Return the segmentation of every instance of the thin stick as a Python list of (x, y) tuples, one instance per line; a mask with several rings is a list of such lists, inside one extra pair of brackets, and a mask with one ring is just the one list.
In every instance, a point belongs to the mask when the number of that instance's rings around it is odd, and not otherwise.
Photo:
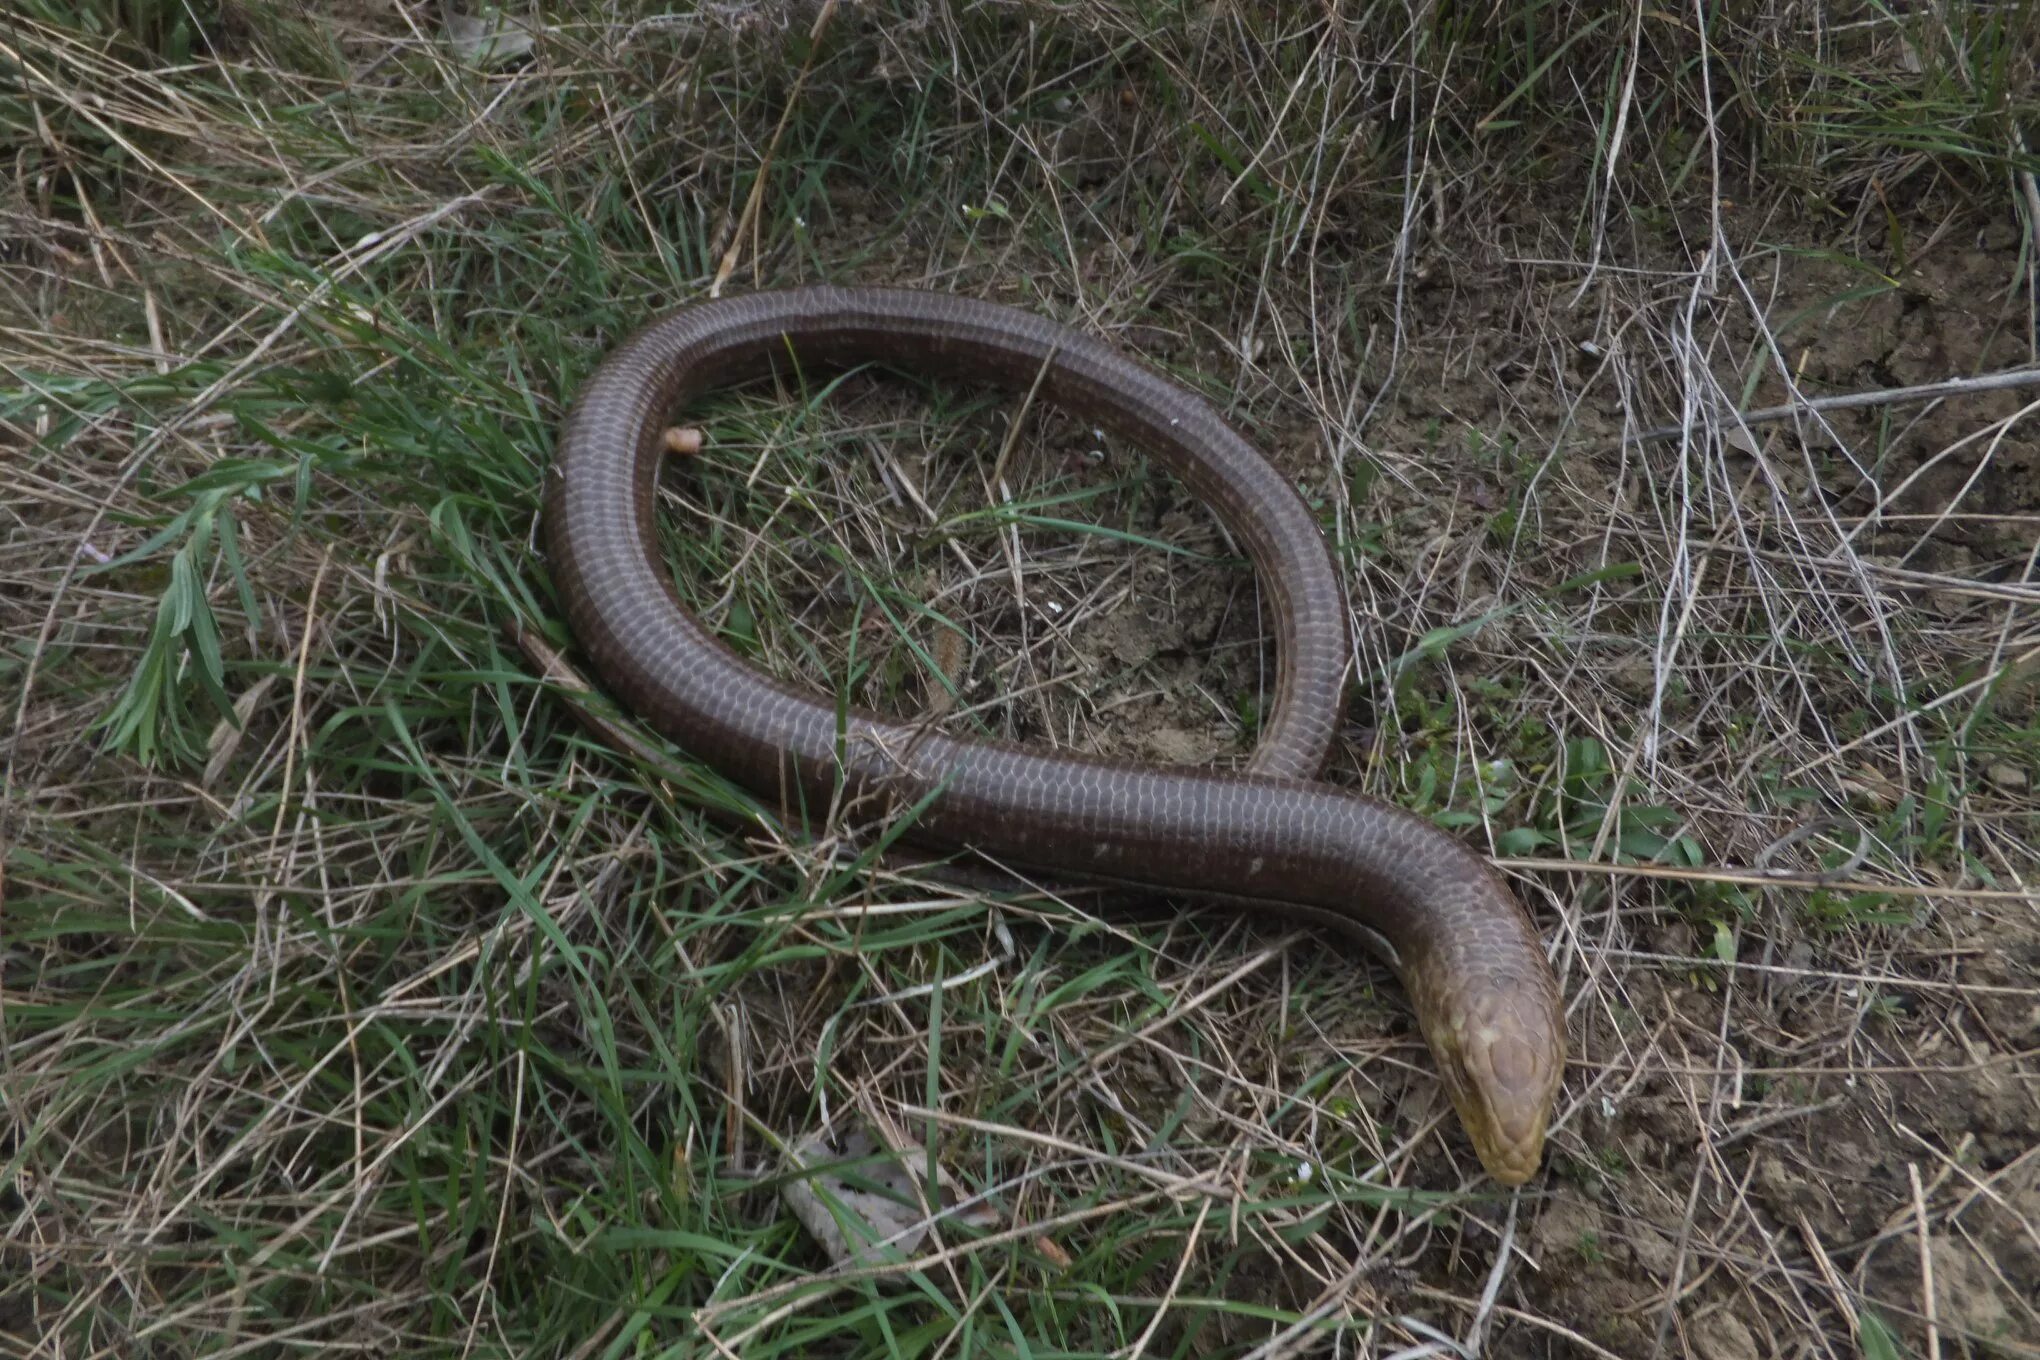
[(1479, 1356), (1484, 1349), (1484, 1339), (1511, 1261), (1522, 1194), (1517, 1190), (1511, 1191), (1508, 1213), (1485, 1285), (1466, 1333), (1464, 1348), (1469, 1355)]
[(1148, 1344), (1164, 1320), (1180, 1288), (1185, 1271), (1196, 1253), (1196, 1249), (1213, 1201), (1208, 1195), (1201, 1201), (1196, 1220), (1189, 1232), (1175, 1272), (1146, 1327), (1128, 1350), (1127, 1355), (1138, 1356), (1147, 1354)]
[[(2029, 232), (2031, 237), (2033, 255), (2028, 258), (2040, 262), (2040, 181), (2032, 171), (2018, 171), (2018, 180), (2026, 202)], [(2025, 150), (2024, 138), (2015, 132), (2021, 152)], [(2029, 266), (2029, 277), (2033, 266)]]
[[(1745, 426), (1779, 421), (1810, 413), (1904, 403), (1947, 396), (2040, 386), (2040, 369), (2026, 368), (1979, 376), (1895, 388), (1881, 389), (1808, 400), (1734, 415), (1735, 422)], [(1688, 426), (1679, 423), (1624, 437), (1624, 444), (1637, 444), (1663, 440), (1684, 434)]]
[(1923, 1296), (1923, 1310), (1926, 1324), (1929, 1360), (1940, 1360), (1941, 1353), (1927, 1216), (1924, 1193), (1917, 1163), (1908, 1161), (1908, 1172), (1915, 1216)]
[(787, 97), (786, 105), (760, 163), (756, 179), (709, 290), (710, 297), (719, 297), (722, 287), (733, 271), (741, 254), (745, 235), (754, 227), (776, 150), (800, 96), (819, 50), (820, 39), (836, 5), (836, 0), (825, 0), (811, 29), (809, 51)]
[(1873, 892), (1899, 897), (2040, 903), (2040, 889), (1982, 889), (1832, 877), (1827, 875), (1763, 870), (1733, 866), (1695, 867), (1647, 864), (1629, 864), (1573, 859), (1497, 857), (1490, 861), (1500, 869), (1525, 872), (1570, 872), (1794, 889), (1825, 889), (1848, 893)]

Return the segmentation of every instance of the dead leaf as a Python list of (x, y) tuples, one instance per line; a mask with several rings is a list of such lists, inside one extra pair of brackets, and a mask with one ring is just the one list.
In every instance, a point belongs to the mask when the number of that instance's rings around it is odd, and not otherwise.
[(794, 1165), (812, 1173), (788, 1182), (781, 1192), (786, 1204), (835, 1265), (847, 1267), (873, 1267), (913, 1256), (926, 1243), (936, 1222), (964, 1223), (981, 1231), (998, 1229), (1004, 1220), (995, 1208), (979, 1200), (959, 1208), (969, 1198), (938, 1165), (936, 1194), (927, 1194), (926, 1173), (929, 1162), (926, 1150), (910, 1140), (889, 1148), (862, 1126), (839, 1138), (824, 1130), (796, 1145), (789, 1155)]
[(477, 15), (453, 15), (447, 21), (447, 40), (454, 53), (464, 62), (481, 67), (500, 66), (528, 54), (535, 44), (535, 35), (524, 21), (507, 16), (492, 8)]

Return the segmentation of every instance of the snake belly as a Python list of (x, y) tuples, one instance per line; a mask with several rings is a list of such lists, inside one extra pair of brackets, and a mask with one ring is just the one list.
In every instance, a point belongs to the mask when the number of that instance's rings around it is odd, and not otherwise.
[[(909, 835), (920, 842), (969, 849), (1009, 866), (1131, 885), (1332, 927), (1382, 956), (1399, 976), (1475, 1153), (1496, 1181), (1518, 1185), (1536, 1170), (1566, 1054), (1558, 986), (1528, 914), (1486, 859), (1421, 818), (1381, 801), (1313, 782), (1333, 735), (1349, 649), (1343, 593), (1323, 535), (1293, 486), (1206, 401), (1097, 340), (1019, 309), (937, 292), (820, 286), (763, 292), (687, 306), (634, 333), (603, 360), (576, 398), (545, 486), (543, 541), (568, 623), (597, 673), (616, 697), (669, 739), (762, 797), (792, 808), (829, 806), (838, 794), (920, 808)], [(1253, 760), (1242, 773), (1154, 766), (964, 737), (837, 704), (751, 667), (684, 608), (658, 553), (653, 520), (665, 425), (690, 397), (797, 362), (803, 370), (870, 362), (1029, 393), (1133, 442), (1181, 477), (1249, 554), (1272, 610), (1277, 656), (1272, 712)]]

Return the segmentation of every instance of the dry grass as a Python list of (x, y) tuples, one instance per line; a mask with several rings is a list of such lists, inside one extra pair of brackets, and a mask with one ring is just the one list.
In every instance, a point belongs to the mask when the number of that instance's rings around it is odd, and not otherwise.
[[(21, 1), (1, 20), (0, 357), (0, 708), (8, 717), (0, 830), (0, 1349), (30, 1355), (447, 1355), (2040, 1355), (2040, 900), (2032, 885), (2040, 740), (2040, 456), (2030, 390), (1742, 427), (1732, 411), (2035, 362), (2034, 21), (2025, 7), (1955, 5), (1924, 13), (1743, 3), (1701, 10), (1135, 6), (554, 8), (531, 30), (399, 3), (348, 3), (320, 28), (282, 7)], [(1481, 1181), (1385, 974), (1341, 947), (1264, 922), (965, 888), (876, 862), (852, 820), (794, 836), (675, 753), (589, 737), (502, 633), (510, 622), (558, 632), (531, 536), (536, 484), (565, 400), (607, 344), (663, 306), (702, 294), (727, 260), (733, 288), (810, 279), (914, 283), (1018, 302), (1115, 338), (1218, 399), (1305, 487), (1350, 572), (1360, 681), (1330, 777), (1423, 809), (1511, 866), (1567, 984), (1575, 1051), (1548, 1171), (1517, 1196)], [(672, 484), (669, 547), (691, 597), (768, 667), (894, 711), (945, 709), (953, 727), (1165, 760), (1235, 762), (1251, 747), (1269, 662), (1251, 578), (1206, 515), (1133, 451), (1037, 412), (1002, 466), (1010, 402), (863, 373), (830, 392), (747, 391), (709, 406), (710, 455)], [(786, 1144), (852, 1123), (930, 1149), (991, 1222), (940, 1218), (906, 1255), (836, 1270), (778, 1197)]]

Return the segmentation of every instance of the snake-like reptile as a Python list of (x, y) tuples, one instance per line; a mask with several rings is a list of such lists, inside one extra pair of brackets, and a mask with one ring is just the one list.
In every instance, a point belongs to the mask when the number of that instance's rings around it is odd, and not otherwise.
[[(907, 290), (807, 286), (688, 305), (634, 334), (605, 357), (574, 401), (546, 487), (543, 521), (547, 551), (566, 617), (597, 673), (619, 699), (690, 754), (787, 809), (830, 807), (840, 793), (917, 811), (909, 837), (1049, 874), (1116, 882), (1328, 926), (1358, 939), (1397, 972), (1478, 1158), (1497, 1182), (1519, 1185), (1536, 1170), (1566, 1055), (1559, 989), (1530, 917), (1486, 859), (1421, 818), (1383, 802), (1314, 782), (1333, 732), (1349, 653), (1343, 590), (1322, 533), (1294, 487), (1207, 402), (1100, 341), (1036, 315), (962, 296)], [(837, 704), (754, 669), (683, 607), (656, 545), (656, 481), (673, 415), (702, 391), (797, 364), (800, 371), (870, 362), (1027, 392), (1136, 443), (1184, 479), (1247, 551), (1273, 604), (1278, 665), (1272, 716), (1248, 771), (1237, 773), (1141, 764), (961, 737)]]

